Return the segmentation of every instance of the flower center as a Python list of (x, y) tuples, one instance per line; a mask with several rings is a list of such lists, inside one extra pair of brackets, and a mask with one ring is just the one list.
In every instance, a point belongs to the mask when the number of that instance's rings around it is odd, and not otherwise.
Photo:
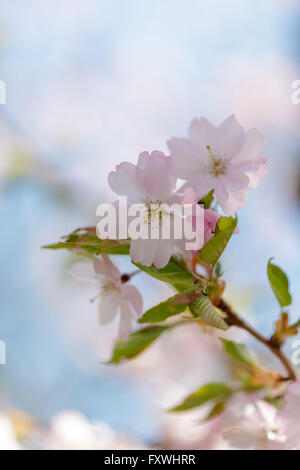
[(144, 222), (146, 225), (149, 224), (154, 221), (158, 221), (159, 225), (161, 225), (164, 213), (165, 215), (166, 213), (164, 210), (160, 201), (152, 201), (148, 198), (147, 197), (147, 201), (145, 204), (145, 217)]
[(227, 166), (227, 163), (225, 159), (217, 149), (216, 148), (213, 152), (209, 145), (207, 145), (206, 148), (208, 151), (209, 155), (211, 159), (211, 164), (209, 169), (211, 174), (212, 174), (216, 177), (217, 177), (222, 174), (225, 174)]
[(93, 303), (100, 297), (104, 295), (108, 295), (113, 292), (113, 291), (118, 292), (119, 289), (116, 286), (111, 280), (107, 279), (108, 280), (99, 281), (98, 286), (99, 291), (98, 292), (96, 296), (91, 299), (90, 300), (91, 303)]

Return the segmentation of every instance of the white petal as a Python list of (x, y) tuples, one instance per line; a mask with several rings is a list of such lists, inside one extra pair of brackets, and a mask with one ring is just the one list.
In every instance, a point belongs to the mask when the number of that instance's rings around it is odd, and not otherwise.
[(263, 149), (264, 145), (264, 139), (262, 135), (258, 133), (257, 129), (251, 129), (246, 133), (245, 140), (244, 144), (238, 155), (236, 156), (236, 160), (240, 162), (245, 161), (256, 161), (259, 157)]
[(108, 181), (111, 188), (116, 193), (121, 196), (127, 196), (129, 201), (135, 202), (139, 201), (142, 196), (143, 198), (143, 190), (140, 185), (138, 178), (138, 174), (140, 170), (134, 165), (127, 162), (123, 162), (116, 167), (116, 171), (110, 173), (108, 177)]
[(94, 262), (94, 268), (95, 272), (99, 275), (103, 275), (114, 282), (117, 285), (121, 284), (120, 283), (120, 272), (113, 262), (112, 262), (107, 254), (102, 254), (102, 259), (95, 259)]
[(241, 210), (246, 204), (248, 200), (248, 189), (244, 190), (231, 191), (228, 193), (228, 197), (225, 201), (224, 197), (220, 202), (220, 195), (219, 198), (218, 198), (217, 194), (221, 194), (220, 193), (216, 191), (216, 195), (219, 203), (221, 207), (225, 214), (229, 216), (233, 216), (235, 215), (237, 211)]
[(255, 171), (251, 171), (247, 172), (247, 175), (249, 179), (249, 183), (248, 187), (252, 189), (256, 188), (261, 178), (262, 179), (268, 172), (269, 168), (267, 164), (268, 160), (268, 157), (262, 156), (261, 156), (259, 168)]
[(134, 286), (129, 284), (126, 284), (122, 286), (122, 297), (123, 299), (128, 301), (132, 306), (134, 310), (135, 318), (139, 318), (141, 315), (143, 311), (143, 299), (138, 289)]
[(149, 158), (149, 152), (145, 151), (143, 153), (142, 151), (139, 155), (137, 166), (139, 168), (143, 170), (145, 169)]
[(169, 149), (172, 156), (174, 157), (178, 174), (179, 177), (183, 179), (189, 179), (200, 173), (204, 168), (208, 166), (208, 155), (203, 154), (204, 162), (201, 156), (201, 151), (199, 147), (189, 139), (181, 138), (171, 138), (167, 143)]
[(119, 330), (119, 335), (120, 339), (126, 339), (130, 334), (132, 330), (132, 315), (131, 308), (129, 302), (125, 301), (123, 301), (121, 305), (121, 312)]
[(180, 188), (180, 192), (181, 192), (192, 189), (195, 193), (196, 199), (200, 200), (202, 198), (206, 195), (207, 195), (210, 190), (215, 188), (216, 184), (217, 181), (215, 177), (211, 175), (204, 175), (203, 177), (199, 176), (200, 177), (196, 180), (192, 179), (187, 182)]
[(189, 135), (192, 140), (201, 148), (206, 148), (208, 145), (212, 147), (216, 147), (218, 136), (217, 128), (206, 119), (204, 118), (199, 119), (195, 118), (191, 123), (189, 129)]
[(160, 201), (164, 202), (169, 196), (171, 192), (175, 190), (177, 177), (175, 170), (175, 162), (173, 158), (165, 156), (162, 152), (154, 151), (146, 158), (145, 153), (142, 158), (143, 162), (138, 164), (143, 165), (143, 169), (140, 173), (139, 176), (142, 180), (143, 185), (148, 195), (152, 201)]
[(153, 264), (155, 253), (156, 245), (159, 240), (145, 239), (147, 240), (140, 239), (136, 240), (132, 240), (131, 243), (130, 255), (134, 262), (140, 263), (145, 266), (150, 266)]
[(246, 172), (243, 167), (235, 167), (234, 165), (230, 165), (227, 169), (225, 174), (218, 177), (218, 180), (222, 182), (228, 192), (242, 189), (247, 189), (249, 185), (249, 178)]
[(155, 250), (155, 255), (154, 253), (153, 263), (156, 268), (157, 269), (161, 269), (165, 267), (168, 263), (172, 254), (174, 253), (175, 249), (175, 242), (172, 240), (158, 240), (156, 241)]
[(144, 244), (144, 240), (140, 239), (136, 239), (138, 240), (131, 240), (130, 247), (130, 256), (132, 260), (136, 263), (141, 263), (142, 258), (143, 254)]
[(220, 179), (218, 179), (215, 189), (214, 193), (218, 203), (225, 213), (227, 212), (224, 209), (225, 206), (228, 199), (229, 195), (224, 185)]
[(105, 292), (100, 296), (98, 305), (99, 319), (100, 324), (104, 325), (111, 322), (115, 317), (120, 306), (120, 301), (121, 297), (119, 292), (115, 290), (111, 290), (113, 291)]
[(224, 152), (227, 158), (231, 158), (238, 154), (242, 148), (245, 141), (245, 132), (236, 119), (234, 115), (231, 115), (219, 126), (218, 131), (219, 147), (222, 152)]
[(263, 420), (266, 424), (269, 429), (275, 428), (274, 427), (274, 425), (277, 413), (278, 413), (278, 409), (274, 406), (266, 402), (261, 400), (257, 400), (256, 405)]
[(95, 274), (92, 263), (82, 262), (78, 262), (73, 265), (69, 271), (72, 276), (77, 279), (82, 281), (91, 282), (96, 282)]

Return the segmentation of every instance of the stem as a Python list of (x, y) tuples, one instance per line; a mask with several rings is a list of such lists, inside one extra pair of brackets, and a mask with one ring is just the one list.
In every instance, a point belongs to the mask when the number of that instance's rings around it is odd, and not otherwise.
[(279, 345), (273, 344), (271, 339), (267, 339), (235, 314), (232, 310), (230, 306), (222, 299), (217, 307), (227, 314), (226, 323), (230, 326), (235, 326), (242, 329), (246, 331), (250, 334), (260, 342), (270, 349), (270, 350), (280, 361), (285, 368), (288, 373), (288, 377), (283, 377), (283, 380), (287, 380), (296, 381), (297, 377), (289, 361), (281, 349)]
[(125, 273), (121, 275), (121, 282), (124, 283), (128, 282), (131, 278), (137, 274), (139, 274), (141, 272), (139, 269), (131, 273)]

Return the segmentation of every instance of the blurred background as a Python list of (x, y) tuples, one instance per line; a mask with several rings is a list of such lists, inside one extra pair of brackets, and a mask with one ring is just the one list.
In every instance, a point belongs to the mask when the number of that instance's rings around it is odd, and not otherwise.
[[(6, 104), (0, 104), (0, 338), (7, 345), (7, 366), (0, 365), (0, 447), (52, 448), (57, 447), (140, 448), (160, 443), (169, 448), (209, 448), (211, 431), (195, 430), (187, 418), (169, 416), (163, 412), (188, 392), (208, 381), (230, 380), (231, 371), (214, 336), (185, 327), (163, 337), (143, 355), (129, 364), (114, 368), (102, 364), (108, 358), (116, 335), (116, 324), (100, 329), (95, 306), (88, 301), (94, 294), (93, 289), (74, 280), (68, 272), (74, 260), (69, 253), (44, 251), (41, 247), (78, 227), (94, 224), (97, 204), (115, 199), (107, 184), (107, 174), (122, 160), (135, 162), (140, 151), (158, 149), (167, 152), (166, 141), (170, 136), (185, 136), (192, 117), (205, 116), (217, 125), (233, 112), (246, 128), (257, 127), (266, 137), (265, 153), (270, 157), (270, 171), (257, 190), (251, 192), (248, 205), (239, 215), (240, 234), (233, 238), (223, 260), (227, 284), (226, 297), (241, 314), (266, 334), (270, 334), (279, 312), (266, 278), (266, 263), (270, 256), (289, 274), (293, 299), (290, 316), (297, 320), (300, 309), (300, 240), (300, 106), (292, 103), (292, 82), (300, 79), (299, 23), (300, 19), (300, 2), (296, 0), (227, 1), (215, 0), (126, 0), (1, 0), (0, 29), (0, 79), (6, 83)], [(171, 290), (141, 274), (133, 282), (143, 291), (145, 309), (168, 297)], [(233, 330), (230, 335), (250, 344), (269, 366), (271, 358), (248, 337)], [(132, 269), (126, 259), (117, 258), (121, 271), (126, 272)]]

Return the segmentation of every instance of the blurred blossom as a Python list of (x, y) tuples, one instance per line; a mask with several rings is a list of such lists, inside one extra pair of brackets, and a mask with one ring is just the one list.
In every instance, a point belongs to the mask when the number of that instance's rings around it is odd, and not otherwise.
[(223, 430), (224, 437), (232, 448), (254, 450), (275, 450), (280, 448), (284, 441), (284, 437), (275, 423), (277, 409), (272, 405), (249, 394), (242, 393), (234, 395), (220, 419)]
[(127, 372), (140, 379), (146, 390), (151, 390), (151, 399), (159, 409), (161, 413), (180, 402), (188, 394), (208, 382), (219, 381), (229, 382), (234, 381), (234, 374), (230, 363), (223, 353), (223, 348), (221, 342), (214, 332), (204, 331), (200, 325), (188, 324), (173, 329), (160, 337), (160, 341), (156, 342), (139, 357), (122, 366)]
[(114, 450), (146, 449), (146, 446), (128, 436), (116, 433), (106, 424), (102, 422), (91, 423), (88, 419), (79, 412), (78, 411), (64, 411), (56, 415), (52, 420), (49, 427), (42, 432), (39, 442), (41, 449), (54, 450), (105, 450), (109, 449)]
[(21, 446), (20, 445), (17, 441), (14, 430), (13, 425), (8, 416), (3, 413), (0, 413), (0, 450), (21, 450)]
[(0, 118), (0, 188), (4, 186), (5, 180), (17, 177), (22, 175), (27, 168), (28, 158), (24, 149), (24, 142), (19, 138), (12, 132), (10, 132), (4, 121)]
[(80, 280), (96, 283), (100, 293), (92, 300), (98, 300), (98, 308), (100, 325), (104, 325), (112, 322), (118, 313), (120, 313), (119, 337), (124, 339), (131, 333), (134, 321), (138, 320), (142, 313), (143, 305), (143, 299), (137, 288), (132, 285), (122, 283), (121, 274), (116, 266), (110, 259), (108, 255), (102, 254), (101, 259), (94, 259), (92, 263), (76, 263), (71, 270), (72, 275)]
[(222, 428), (218, 419), (214, 419), (203, 423), (203, 417), (203, 413), (191, 412), (187, 413), (179, 414), (173, 413), (165, 414), (162, 418), (162, 430), (163, 448), (170, 449), (210, 450), (222, 449), (226, 448), (226, 444), (222, 437)]
[(288, 391), (284, 399), (285, 404), (283, 408), (278, 412), (276, 419), (276, 426), (282, 429), (282, 433), (286, 436), (285, 445), (285, 449), (295, 449), (300, 450), (300, 406), (300, 384), (299, 380), (288, 387)]
[(287, 450), (300, 449), (299, 428), (299, 415), (300, 393), (299, 380), (296, 383), (289, 385), (285, 396), (283, 405), (278, 408), (262, 399), (264, 395), (239, 393), (234, 395), (220, 418), (220, 424), (222, 428), (223, 435), (225, 439), (231, 447), (241, 449), (270, 450), (277, 450), (282, 449)]

